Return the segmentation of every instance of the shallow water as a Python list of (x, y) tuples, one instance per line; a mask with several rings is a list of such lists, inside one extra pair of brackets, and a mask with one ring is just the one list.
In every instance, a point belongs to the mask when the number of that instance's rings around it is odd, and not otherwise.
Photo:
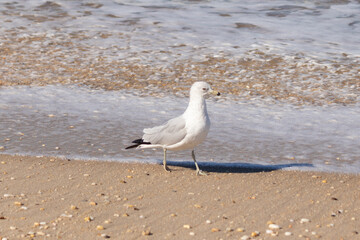
[(340, 0), (336, 1), (294, 1), (286, 0), (264, 1), (257, 0), (245, 1), (189, 1), (143, 0), (131, 1), (111, 0), (105, 1), (53, 0), (15, 1), (10, 0), (0, 2), (0, 85), (19, 85), (76, 84), (111, 90), (127, 89), (141, 91), (147, 95), (158, 95), (164, 93), (184, 95), (194, 80), (206, 80), (236, 100), (246, 100), (261, 99), (268, 102), (281, 102), (304, 105), (355, 104), (359, 103), (360, 73), (360, 5), (359, 1)]
[[(162, 150), (124, 150), (133, 140), (141, 136), (143, 128), (160, 124), (167, 120), (180, 114), (185, 110), (188, 99), (170, 96), (166, 97), (141, 97), (121, 91), (107, 91), (84, 88), (56, 86), (44, 87), (8, 87), (0, 90), (0, 117), (1, 121), (0, 140), (1, 152), (11, 154), (54, 155), (72, 158), (124, 161), (161, 162)], [(272, 167), (277, 168), (360, 173), (360, 121), (360, 109), (356, 107), (345, 107), (341, 106), (323, 107), (310, 106), (298, 107), (291, 105), (254, 103), (226, 101), (220, 98), (208, 99), (208, 109), (212, 123), (211, 131), (206, 141), (196, 149), (198, 161), (207, 164), (243, 164), (247, 167)], [(192, 161), (189, 150), (181, 152), (169, 152), (168, 158), (173, 161)]]

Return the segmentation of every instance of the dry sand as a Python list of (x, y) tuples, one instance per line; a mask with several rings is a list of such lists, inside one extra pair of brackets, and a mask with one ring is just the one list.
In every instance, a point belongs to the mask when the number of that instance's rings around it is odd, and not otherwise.
[[(193, 169), (177, 166), (170, 166), (173, 171), (167, 174), (160, 165), (86, 161), (77, 161), (47, 157), (31, 157), (0, 155), (0, 239), (126, 239), (245, 239), (245, 235), (257, 239), (360, 239), (360, 175), (287, 171), (253, 172), (237, 169), (231, 173), (221, 172), (212, 172), (207, 176), (196, 176)], [(277, 226), (281, 228), (272, 230), (272, 235), (269, 229)]]

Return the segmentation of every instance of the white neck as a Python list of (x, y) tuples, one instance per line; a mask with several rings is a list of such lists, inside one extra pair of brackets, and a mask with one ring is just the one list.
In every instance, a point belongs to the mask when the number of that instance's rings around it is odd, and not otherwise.
[(190, 95), (190, 99), (189, 104), (184, 114), (188, 114), (192, 115), (197, 114), (205, 115), (207, 114), (207, 110), (206, 103), (204, 96), (200, 95), (197, 95), (193, 94), (195, 95)]

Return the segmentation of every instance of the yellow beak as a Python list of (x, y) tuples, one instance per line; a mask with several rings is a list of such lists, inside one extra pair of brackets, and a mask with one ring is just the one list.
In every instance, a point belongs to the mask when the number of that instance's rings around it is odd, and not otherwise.
[(220, 92), (213, 90), (212, 89), (210, 93), (213, 95), (220, 96), (221, 95)]

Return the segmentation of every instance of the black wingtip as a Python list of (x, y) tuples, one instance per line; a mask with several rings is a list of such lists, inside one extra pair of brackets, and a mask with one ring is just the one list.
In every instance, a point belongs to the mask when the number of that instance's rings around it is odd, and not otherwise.
[(140, 144), (135, 144), (137, 145), (132, 145), (125, 148), (125, 149), (129, 149), (138, 147)]
[(131, 142), (136, 144), (134, 145), (132, 145), (125, 148), (126, 149), (136, 148), (137, 147), (143, 144), (152, 144), (149, 142), (144, 142), (144, 140), (142, 139), (137, 139)]
[(137, 139), (133, 141), (132, 142), (132, 143), (141, 144), (143, 143), (143, 139)]

